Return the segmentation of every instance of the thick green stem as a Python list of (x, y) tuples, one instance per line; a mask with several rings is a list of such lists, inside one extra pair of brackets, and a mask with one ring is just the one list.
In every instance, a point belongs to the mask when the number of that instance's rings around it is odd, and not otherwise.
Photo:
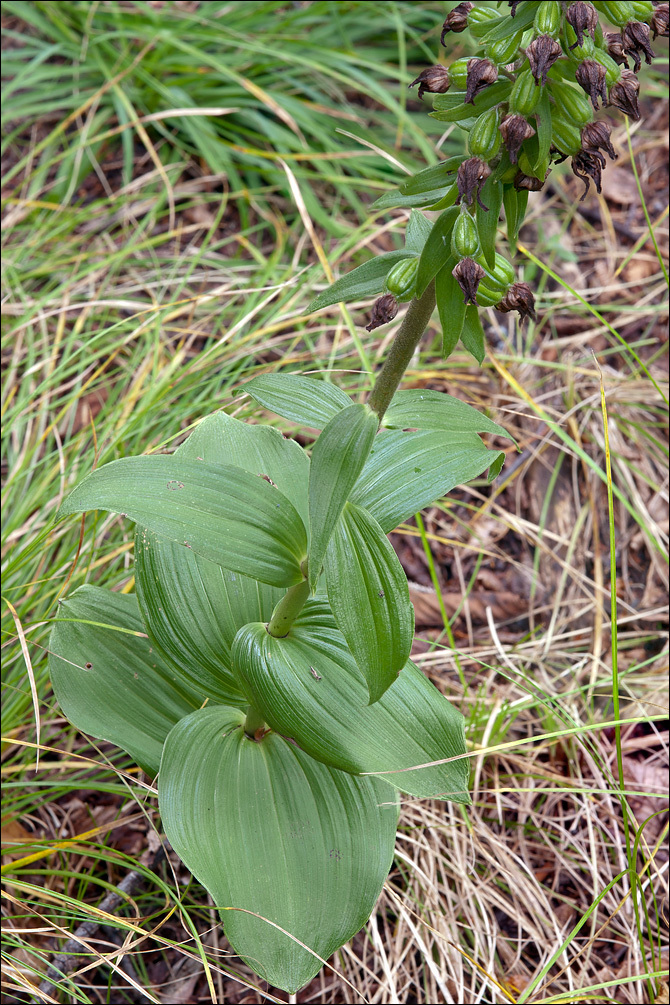
[(266, 729), (267, 727), (265, 722), (262, 717), (253, 706), (249, 705), (246, 710), (246, 718), (244, 726), (244, 731), (249, 738), (254, 739), (257, 731)]
[(268, 633), (273, 637), (282, 638), (287, 635), (293, 622), (302, 609), (310, 593), (308, 580), (305, 580), (290, 588), (276, 606), (267, 628)]
[(398, 387), (430, 320), (436, 302), (434, 282), (431, 282), (420, 298), (412, 300), (385, 361), (378, 375), (368, 401), (368, 405), (376, 413), (381, 421)]

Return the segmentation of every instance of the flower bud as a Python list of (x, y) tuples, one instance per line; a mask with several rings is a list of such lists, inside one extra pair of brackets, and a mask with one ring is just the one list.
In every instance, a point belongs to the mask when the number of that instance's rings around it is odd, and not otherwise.
[(650, 24), (653, 34), (654, 40), (658, 35), (668, 37), (669, 33), (670, 15), (668, 3), (663, 3), (657, 6), (652, 16)]
[(561, 21), (561, 4), (555, 0), (542, 0), (538, 7), (534, 22), (534, 27), (536, 32), (541, 35), (556, 35), (560, 29)]
[(603, 120), (586, 124), (581, 131), (582, 145), (583, 149), (592, 151), (605, 150), (612, 160), (617, 159), (617, 155), (611, 142), (611, 129), (608, 123)]
[(626, 69), (622, 71), (620, 80), (611, 86), (609, 93), (609, 102), (633, 119), (640, 119), (638, 100), (640, 85), (635, 73)]
[(531, 72), (537, 84), (546, 85), (548, 71), (562, 53), (562, 48), (559, 42), (554, 39), (549, 35), (540, 35), (526, 48), (526, 54), (529, 60)]
[(447, 15), (443, 25), (440, 41), (442, 45), (445, 45), (445, 37), (449, 32), (460, 33), (464, 31), (468, 25), (468, 16), (474, 5), (472, 2), (461, 2)]
[(416, 289), (416, 279), (418, 271), (419, 261), (418, 256), (401, 260), (394, 265), (386, 276), (385, 288), (398, 302), (407, 302), (413, 299)]
[(457, 203), (465, 202), (470, 208), (476, 200), (483, 209), (488, 210), (481, 201), (480, 196), (481, 189), (491, 173), (491, 169), (486, 162), (477, 157), (472, 157), (462, 162), (457, 171), (457, 180), (458, 196)]
[(622, 65), (628, 68), (628, 64), (627, 59), (623, 51), (623, 40), (620, 33), (607, 33), (605, 37), (607, 51), (609, 55), (617, 64)]
[(380, 297), (373, 305), (370, 323), (365, 328), (369, 332), (393, 320), (397, 314), (398, 308), (398, 303), (392, 294), (388, 293)]
[(594, 60), (585, 60), (576, 68), (575, 79), (590, 98), (594, 110), (598, 111), (598, 99), (602, 100), (603, 104), (607, 104), (606, 68)]
[(572, 159), (572, 169), (575, 176), (581, 179), (585, 186), (585, 190), (580, 201), (584, 201), (589, 191), (590, 185), (590, 181), (593, 180), (595, 184), (597, 192), (601, 193), (601, 180), (602, 170), (605, 166), (605, 159), (603, 155), (597, 151), (591, 150), (581, 150)]
[(496, 81), (498, 77), (498, 69), (490, 60), (474, 57), (468, 61), (466, 97), (465, 102), (474, 104), (474, 97), (488, 86)]
[(468, 149), (471, 156), (479, 157), (486, 161), (490, 161), (497, 153), (501, 144), (501, 138), (498, 128), (498, 107), (493, 107), (480, 115), (473, 125), (468, 138)]
[(509, 109), (511, 113), (526, 116), (531, 115), (537, 106), (542, 93), (541, 88), (535, 83), (531, 69), (527, 67), (519, 73), (513, 85), (509, 98)]
[(517, 114), (507, 115), (499, 127), (502, 138), (509, 153), (510, 160), (512, 164), (516, 164), (518, 160), (518, 155), (524, 141), (532, 137), (536, 131), (526, 120), (523, 116)]
[(504, 313), (515, 311), (519, 313), (521, 320), (529, 316), (534, 322), (536, 319), (534, 295), (529, 285), (522, 282), (517, 282), (512, 285), (503, 299), (495, 308)]
[[(584, 43), (584, 33), (588, 32), (593, 40), (595, 40), (595, 32), (598, 21), (598, 15), (592, 4), (583, 0), (579, 0), (571, 4), (566, 13), (566, 20), (573, 28), (577, 37), (577, 44), (581, 47)], [(575, 45), (569, 47), (574, 50)]]
[(424, 69), (414, 81), (408, 87), (414, 87), (417, 83), (419, 84), (418, 97), (422, 98), (424, 93), (446, 93), (450, 86), (450, 79), (448, 70), (443, 66), (438, 64)]
[(634, 72), (638, 72), (641, 65), (640, 52), (644, 55), (646, 63), (651, 64), (654, 57), (654, 53), (650, 45), (650, 30), (648, 25), (637, 21), (630, 21), (623, 29), (622, 33), (623, 49), (624, 53), (632, 58), (634, 63)]
[(456, 266), (451, 273), (457, 280), (465, 296), (464, 300), (465, 304), (476, 304), (477, 287), (485, 275), (484, 269), (476, 262), (471, 258), (463, 258)]
[(474, 257), (480, 253), (481, 247), (479, 235), (476, 221), (462, 205), (461, 212), (454, 225), (451, 238), (451, 249), (454, 256), (460, 259)]

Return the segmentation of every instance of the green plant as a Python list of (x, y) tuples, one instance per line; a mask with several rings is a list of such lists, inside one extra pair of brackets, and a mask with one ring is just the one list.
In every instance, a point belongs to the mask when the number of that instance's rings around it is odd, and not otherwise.
[[(366, 405), (357, 403), (332, 384), (296, 375), (261, 375), (242, 386), (259, 404), (296, 423), (322, 430), (310, 454), (269, 427), (249, 425), (220, 412), (203, 420), (174, 454), (125, 458), (92, 471), (61, 506), (59, 517), (96, 508), (121, 513), (135, 522), (136, 598), (85, 585), (62, 602), (50, 642), (53, 689), (65, 713), (78, 727), (124, 747), (152, 776), (159, 772), (159, 801), (167, 838), (222, 911), (226, 932), (235, 950), (270, 983), (293, 992), (313, 976), (326, 958), (361, 927), (374, 905), (391, 863), (397, 818), (397, 792), (469, 802), (463, 718), (409, 661), (414, 622), (405, 576), (386, 535), (404, 520), (465, 480), (499, 471), (505, 455), (485, 448), (478, 433), (506, 434), (501, 427), (462, 402), (438, 392), (397, 390), (437, 302), (446, 356), (459, 340), (481, 361), (485, 349), (477, 307), (489, 304), (533, 316), (532, 293), (496, 249), (498, 217), (503, 206), (512, 243), (522, 220), (528, 191), (544, 179), (549, 160), (572, 150), (575, 173), (599, 181), (602, 154), (583, 143), (590, 108), (551, 71), (583, 73), (572, 52), (577, 45), (607, 70), (589, 4), (514, 4), (511, 16), (472, 19), (486, 55), (466, 61), (463, 90), (437, 115), (470, 128), (470, 158), (451, 160), (417, 174), (376, 206), (412, 206), (404, 250), (383, 255), (339, 280), (314, 301), (312, 309), (380, 293), (369, 328), (386, 323), (406, 299), (410, 306)], [(425, 72), (414, 82), (445, 95), (451, 81)], [(464, 3), (447, 18), (445, 29), (455, 30), (471, 12)], [(443, 209), (435, 223), (427, 220), (421, 208)]]

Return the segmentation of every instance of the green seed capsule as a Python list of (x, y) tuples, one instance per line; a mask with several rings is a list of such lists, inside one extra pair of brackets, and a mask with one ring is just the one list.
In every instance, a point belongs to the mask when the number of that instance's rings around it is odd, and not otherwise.
[(491, 43), (485, 46), (485, 50), (486, 56), (499, 66), (503, 66), (513, 62), (517, 54), (523, 35), (521, 31), (510, 38), (499, 40)]
[(469, 153), (473, 156), (479, 157), (486, 161), (492, 159), (499, 150), (502, 138), (498, 128), (499, 124), (499, 115), (497, 107), (493, 107), (480, 115), (473, 125), (468, 138), (468, 145)]
[(471, 32), (476, 25), (486, 25), (489, 21), (499, 18), (498, 12), (490, 8), (475, 4), (472, 10), (470, 10), (467, 16), (468, 28)]
[(498, 253), (495, 254), (495, 267), (491, 269), (484, 256), (479, 257), (477, 260), (486, 273), (487, 277), (484, 281), (486, 287), (492, 291), (495, 292), (499, 287), (503, 289), (503, 295), (507, 288), (516, 280), (516, 275), (513, 267), (506, 258)]
[(537, 178), (544, 182), (549, 166), (549, 159), (548, 157), (535, 166), (531, 162), (526, 152), (522, 149), (519, 155), (518, 162), (518, 168), (521, 173), (528, 176)]
[(533, 113), (540, 99), (542, 91), (541, 87), (535, 83), (531, 70), (527, 68), (522, 70), (514, 83), (509, 99), (509, 108), (511, 113), (518, 114), (527, 117)]
[(593, 120), (593, 112), (591, 104), (583, 91), (576, 88), (567, 83), (552, 81), (549, 85), (549, 92), (555, 103), (555, 110), (558, 115), (580, 128)]
[(471, 57), (464, 57), (456, 60), (448, 67), (449, 79), (451, 85), (460, 90), (465, 90), (467, 85), (467, 79), (468, 63)]
[(473, 258), (480, 253), (481, 247), (477, 224), (475, 220), (467, 210), (462, 210), (455, 223), (452, 231), (451, 244), (452, 253), (459, 258)]
[(552, 143), (560, 152), (566, 155), (575, 155), (581, 148), (581, 137), (579, 128), (573, 122), (569, 122), (562, 119), (552, 109)]
[(416, 279), (419, 263), (418, 257), (404, 259), (394, 265), (386, 277), (385, 288), (389, 293), (393, 294), (398, 302), (407, 302), (413, 298), (416, 287)]
[(625, 0), (607, 0), (607, 2), (599, 2), (599, 0), (594, 0), (594, 5), (611, 23), (623, 28), (629, 21), (635, 19), (635, 15), (634, 4)]
[(638, 20), (648, 20), (654, 12), (654, 5), (648, 0), (631, 0), (631, 4), (634, 10), (635, 16)]
[(595, 57), (599, 63), (605, 67), (606, 71), (606, 83), (608, 88), (621, 79), (622, 67), (618, 65), (614, 59), (605, 51), (598, 50)]
[(477, 291), (476, 297), (478, 306), (483, 307), (494, 307), (501, 301), (507, 292), (507, 288), (492, 288), (480, 282)]
[(555, 0), (544, 0), (539, 5), (534, 22), (534, 28), (538, 34), (545, 34), (554, 37), (558, 34), (561, 24), (561, 4)]

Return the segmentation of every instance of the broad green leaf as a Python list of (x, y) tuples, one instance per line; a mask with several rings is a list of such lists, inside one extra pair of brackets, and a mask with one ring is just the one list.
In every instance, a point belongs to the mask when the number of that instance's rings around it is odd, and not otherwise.
[(262, 406), (288, 419), (313, 428), (322, 429), (338, 412), (352, 404), (351, 398), (336, 385), (319, 379), (292, 374), (261, 374), (242, 386), (236, 393), (246, 392)]
[[(530, 27), (533, 23), (538, 6), (535, 2), (524, 2), (518, 7), (514, 18), (505, 15), (494, 21), (481, 23), (473, 28), (472, 34), (481, 39), (483, 45), (506, 39)], [(485, 24), (488, 30), (482, 36), (481, 29)]]
[(377, 435), (373, 449), (351, 494), (351, 502), (368, 510), (387, 534), (414, 514), (442, 497), (457, 485), (464, 484), (479, 475), (494, 463), (500, 452), (486, 449), (478, 434), (420, 430), (414, 431), (389, 430)]
[(205, 708), (184, 719), (169, 735), (162, 761), (159, 782), (159, 806), (167, 837), (187, 867), (207, 889), (221, 914), (227, 939), (247, 964), (270, 984), (293, 993), (314, 977), (328, 957), (361, 929), (372, 911), (392, 863), (398, 811), (394, 789), (380, 779), (356, 778), (319, 763), (275, 733), (269, 733), (259, 742), (246, 737), (242, 728), (243, 716), (228, 708)]
[(232, 641), (240, 627), (249, 622), (269, 621), (274, 607), (285, 592), (226, 569), (195, 554), (190, 550), (159, 537), (145, 528), (137, 527), (135, 541), (135, 570), (138, 599), (150, 639), (189, 682), (204, 695), (226, 704), (247, 705), (234, 673), (231, 658)]
[(355, 269), (339, 279), (315, 298), (307, 308), (307, 312), (311, 312), (342, 302), (352, 302), (375, 296), (383, 291), (384, 281), (393, 264), (408, 257), (408, 251), (404, 249), (385, 253), (374, 258)]
[(552, 140), (551, 107), (548, 90), (543, 87), (540, 100), (535, 110), (538, 144), (538, 163), (545, 161), (549, 154), (551, 146)]
[(477, 203), (476, 211), (477, 225), (483, 253), (490, 268), (494, 268), (497, 238), (497, 229), (503, 198), (503, 184), (492, 174), (484, 184), (481, 193), (481, 201), (488, 209), (483, 211), (481, 204)]
[(446, 359), (454, 350), (461, 336), (465, 319), (466, 309), (464, 294), (453, 272), (456, 261), (452, 256), (437, 274), (435, 285), (437, 307), (443, 334), (442, 343), (442, 356)]
[[(315, 759), (352, 773), (391, 772), (383, 777), (403, 791), (420, 797), (437, 796), (459, 802), (469, 802), (463, 717), (409, 660), (394, 683), (376, 703), (369, 705), (366, 680), (352, 657), (342, 633), (321, 623), (311, 626), (308, 614), (295, 622), (288, 636), (282, 639), (270, 637), (263, 624), (247, 625), (237, 635), (233, 648), (236, 667), (252, 702), (269, 725), (284, 736), (290, 738)], [(436, 766), (429, 762), (450, 758), (460, 758)]]
[(445, 210), (433, 224), (432, 229), (421, 254), (416, 282), (417, 288), (417, 295), (421, 296), (431, 281), (451, 258), (451, 235), (455, 221), (459, 215), (459, 208), (453, 207)]
[(436, 189), (416, 194), (403, 195), (400, 189), (396, 188), (383, 194), (369, 207), (372, 212), (379, 212), (393, 208), (399, 208), (428, 207), (442, 199), (452, 186), (447, 184)]
[(503, 201), (505, 212), (507, 236), (511, 251), (515, 253), (519, 230), (523, 217), (521, 196), (528, 194), (517, 190), (513, 185), (505, 185), (503, 191)]
[(202, 696), (190, 689), (151, 646), (144, 633), (136, 598), (85, 584), (60, 603), (57, 617), (50, 635), (48, 664), (54, 693), (64, 714), (79, 730), (121, 746), (150, 776), (157, 773), (165, 738), (176, 723), (202, 704)]
[(224, 567), (272, 585), (288, 587), (301, 581), (300, 564), (307, 551), (306, 531), (298, 512), (286, 496), (262, 477), (230, 465), (219, 466), (200, 461), (165, 455), (153, 455), (127, 458), (112, 462), (92, 472), (77, 486), (60, 507), (58, 518), (85, 510), (100, 509), (121, 513), (157, 534), (191, 549), (197, 554)]
[(464, 346), (481, 366), (486, 354), (486, 342), (478, 307), (475, 305), (466, 306), (464, 322), (461, 334), (461, 341)]
[(365, 405), (354, 404), (340, 412), (327, 424), (315, 443), (311, 457), (309, 488), (310, 538), (310, 548), (308, 565), (310, 588), (314, 590), (319, 577), (328, 542), (350, 492), (364, 465), (374, 441), (378, 425), (377, 416)]
[(414, 611), (410, 601), (407, 580), (396, 553), (376, 520), (364, 509), (347, 502), (329, 544), (325, 561), (325, 569), (328, 598), (338, 626), (367, 682), (371, 703), (376, 702), (393, 683), (409, 658), (414, 632)]
[(413, 389), (396, 392), (382, 421), (384, 425), (390, 428), (409, 429), (407, 428), (442, 430), (453, 433), (465, 432), (492, 433), (510, 438), (510, 434), (502, 427), (471, 406), (459, 399), (442, 392), (428, 389)]
[(407, 250), (416, 254), (421, 254), (427, 239), (431, 232), (433, 225), (420, 210), (412, 209), (410, 214), (410, 218), (407, 224), (405, 236), (405, 246)]
[(437, 96), (434, 102), (434, 111), (430, 113), (430, 116), (440, 121), (455, 122), (478, 116), (483, 112), (506, 100), (511, 92), (512, 84), (509, 80), (499, 81), (487, 87), (476, 96), (473, 104), (465, 102), (466, 92), (450, 92), (446, 94)]
[(462, 161), (462, 157), (457, 155), (422, 170), (403, 181), (399, 188), (401, 194), (410, 196), (434, 192), (452, 183), (448, 175), (454, 172)]

